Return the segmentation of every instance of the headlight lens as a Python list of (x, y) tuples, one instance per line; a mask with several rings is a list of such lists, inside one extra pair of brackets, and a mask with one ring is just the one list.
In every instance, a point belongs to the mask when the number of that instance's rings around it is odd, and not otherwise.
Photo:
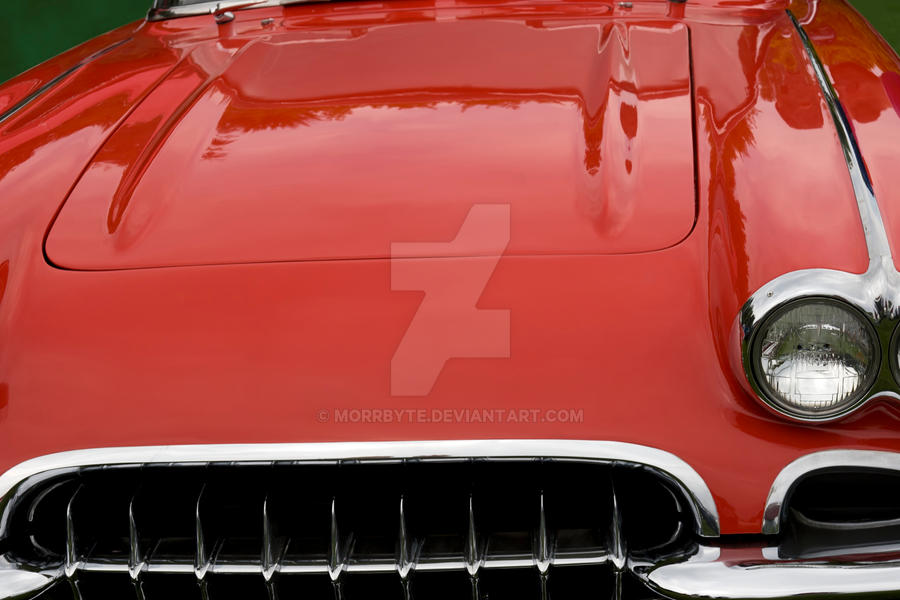
[(874, 330), (865, 318), (855, 310), (839, 302), (827, 299), (806, 299), (791, 303), (771, 314), (760, 329), (753, 347), (753, 356), (757, 383), (770, 402), (783, 411), (801, 418), (820, 419), (837, 415), (860, 400), (872, 385), (877, 375), (879, 362), (879, 350)]

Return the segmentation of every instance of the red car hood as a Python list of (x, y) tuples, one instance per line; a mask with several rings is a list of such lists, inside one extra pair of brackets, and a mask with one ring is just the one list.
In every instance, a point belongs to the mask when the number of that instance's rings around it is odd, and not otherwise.
[[(393, 242), (452, 240), (473, 204), (499, 204), (509, 207), (510, 237), (506, 254), (610, 254), (652, 250), (675, 245), (694, 226), (695, 201), (688, 33), (683, 23), (645, 20), (639, 24), (606, 22), (574, 27), (537, 26), (523, 21), (450, 19), (417, 21), (386, 27), (281, 28), (266, 35), (200, 43), (188, 48), (182, 62), (127, 119), (95, 158), (66, 203), (47, 240), (47, 257), (61, 267), (80, 269), (414, 256), (435, 251), (428, 244), (391, 247)], [(445, 250), (447, 255), (480, 255), (494, 250), (490, 234), (480, 232)]]
[(397, 1), (390, 4), (340, 3), (240, 11), (232, 25), (219, 29), (209, 15), (144, 25), (102, 38), (93, 50), (126, 38), (0, 127), (0, 470), (37, 455), (79, 448), (160, 444), (508, 438), (615, 439), (660, 448), (684, 458), (706, 480), (716, 500), (724, 533), (759, 532), (765, 496), (778, 470), (802, 454), (835, 447), (899, 449), (896, 408), (874, 405), (839, 423), (818, 427), (792, 425), (769, 414), (742, 390), (727, 361), (727, 344), (738, 309), (764, 282), (791, 270), (821, 266), (861, 273), (868, 258), (846, 164), (800, 42), (780, 2), (676, 3), (636, 0), (630, 9), (615, 3)]

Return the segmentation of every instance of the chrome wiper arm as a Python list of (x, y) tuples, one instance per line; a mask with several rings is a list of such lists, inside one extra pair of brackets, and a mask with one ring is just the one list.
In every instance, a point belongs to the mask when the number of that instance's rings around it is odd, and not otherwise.
[(172, 0), (156, 0), (147, 17), (147, 21), (157, 21), (183, 17), (203, 15), (213, 15), (217, 23), (222, 24), (229, 22), (234, 18), (233, 11), (256, 8), (283, 6), (326, 0), (215, 0), (184, 5), (172, 5)]
[(234, 1), (218, 2), (211, 11), (217, 24), (224, 24), (234, 20), (233, 10), (240, 10), (246, 8), (257, 7), (267, 1), (265, 0), (232, 0)]

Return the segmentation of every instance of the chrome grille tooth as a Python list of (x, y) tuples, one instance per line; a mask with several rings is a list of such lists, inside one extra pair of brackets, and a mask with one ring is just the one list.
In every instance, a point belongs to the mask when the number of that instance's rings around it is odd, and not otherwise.
[(262, 524), (263, 534), (261, 560), (261, 570), (266, 583), (270, 580), (273, 573), (273, 555), (271, 524), (268, 513), (268, 496), (263, 500), (262, 515)]
[[(201, 504), (207, 486), (204, 483), (199, 493), (195, 505), (195, 544), (194, 573), (198, 581), (204, 583), (207, 572), (210, 566), (210, 558), (207, 551), (202, 522), (201, 515)], [(201, 585), (201, 592), (205, 594), (205, 585)]]
[(83, 596), (80, 589), (80, 585), (76, 577), (69, 580), (70, 586), (74, 600), (83, 600)]
[(398, 550), (397, 563), (398, 572), (402, 580), (406, 580), (409, 573), (410, 563), (409, 556), (408, 539), (406, 522), (405, 517), (404, 502), (404, 498), (401, 494), (400, 500), (399, 515)]
[(534, 547), (534, 563), (539, 572), (541, 585), (541, 596), (542, 600), (548, 600), (548, 584), (549, 571), (552, 561), (552, 548), (547, 529), (544, 492), (541, 489), (539, 499), (540, 503), (539, 520), (537, 532)]
[(410, 538), (405, 514), (405, 497), (401, 496), (400, 500), (399, 515), (399, 520), (398, 545), (396, 563), (397, 572), (404, 583), (405, 594), (408, 594), (407, 583), (411, 573), (415, 568), (417, 560), (418, 550), (418, 545), (416, 540)]
[[(342, 546), (336, 512), (336, 498), (333, 496), (331, 506), (330, 539), (328, 557), (328, 571), (331, 581), (335, 584), (337, 584), (344, 570), (346, 569), (349, 550), (352, 543), (352, 533)], [(336, 586), (336, 594), (340, 592)]]
[[(76, 498), (83, 488), (83, 484), (79, 486), (69, 499), (66, 506), (66, 552), (64, 570), (66, 577), (70, 579), (74, 577), (81, 565), (81, 561), (78, 551), (73, 512), (73, 505)], [(73, 590), (75, 589), (73, 583)]]
[(482, 554), (475, 522), (473, 494), (470, 493), (468, 505), (468, 519), (467, 536), (464, 551), (464, 562), (466, 570), (469, 574), (472, 593), (472, 600), (480, 600), (479, 579), (479, 571), (484, 562), (484, 556)]
[(278, 596), (277, 589), (275, 586), (274, 580), (266, 580), (266, 585), (268, 600), (278, 600)]
[(611, 491), (612, 513), (609, 534), (609, 555), (614, 568), (618, 572), (624, 570), (627, 562), (627, 550), (625, 541), (622, 531), (622, 521), (621, 514), (618, 507), (618, 502), (614, 482), (611, 481)]
[(468, 507), (468, 526), (464, 557), (466, 569), (471, 578), (476, 578), (479, 570), (483, 563), (484, 559), (482, 555), (475, 523), (473, 496), (470, 493)]
[(270, 583), (273, 577), (280, 569), (284, 546), (279, 538), (275, 536), (268, 508), (269, 499), (267, 495), (263, 503), (263, 545), (261, 561), (261, 569), (263, 577), (267, 584)]
[(546, 576), (552, 563), (552, 554), (551, 541), (548, 534), (546, 522), (545, 501), (543, 489), (541, 490), (539, 499), (540, 505), (539, 522), (535, 541), (534, 556), (534, 562), (541, 576)]
[(346, 569), (353, 542), (353, 536), (352, 531), (342, 545), (338, 523), (336, 509), (336, 497), (332, 497), (331, 510), (330, 537), (327, 568), (332, 584), (335, 600), (343, 600), (343, 584), (340, 580), (342, 574)]
[(610, 559), (614, 572), (614, 586), (612, 600), (622, 600), (623, 584), (627, 562), (627, 548), (623, 534), (622, 519), (618, 504), (614, 480), (611, 475), (610, 479), (611, 501), (611, 519), (608, 542)]
[(623, 596), (623, 588), (624, 572), (616, 570), (614, 576), (614, 585), (612, 597), (612, 600), (622, 600)]
[[(128, 511), (129, 525), (129, 553), (128, 572), (133, 582), (137, 585), (141, 573), (144, 567), (144, 559), (140, 549), (139, 533), (134, 514), (134, 509), (135, 495), (129, 501)], [(138, 591), (138, 597), (140, 598), (144, 595)]]

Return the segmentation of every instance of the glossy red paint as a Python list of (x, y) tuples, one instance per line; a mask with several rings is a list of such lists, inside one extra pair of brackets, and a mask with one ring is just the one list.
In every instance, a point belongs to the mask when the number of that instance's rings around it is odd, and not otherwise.
[[(128, 41), (71, 76), (0, 127), (0, 263), (8, 264), (0, 321), (0, 470), (37, 455), (76, 448), (148, 444), (531, 437), (623, 440), (662, 448), (685, 459), (705, 478), (716, 499), (724, 533), (758, 533), (766, 494), (778, 470), (802, 454), (829, 448), (900, 449), (900, 411), (892, 404), (873, 404), (840, 423), (807, 427), (778, 420), (745, 394), (727, 364), (726, 342), (739, 307), (762, 283), (791, 270), (823, 266), (861, 273), (867, 266), (866, 250), (847, 171), (829, 115), (782, 1), (688, 1), (681, 14), (665, 1), (635, 0), (631, 10), (606, 2), (396, 0), (389, 3), (338, 3), (243, 11), (227, 30), (205, 16), (144, 25), (115, 35)], [(392, 290), (392, 264), (385, 243), (452, 240), (472, 205), (485, 202), (510, 204), (510, 251), (500, 258), (476, 306), (510, 311), (509, 358), (450, 358), (427, 397), (392, 397), (389, 365), (422, 300), (423, 292)], [(580, 422), (520, 421), (336, 422), (335, 409), (439, 409), (550, 407), (584, 411)], [(858, 47), (876, 44), (875, 35), (840, 0), (821, 1), (802, 14)], [(636, 182), (619, 237), (596, 227), (606, 187), (589, 188), (592, 167), (603, 173), (599, 181)], [(275, 44), (289, 42), (290, 51), (330, 66), (327, 81), (253, 80), (277, 61)], [(686, 232), (683, 173), (663, 178), (653, 165), (691, 165), (690, 155), (667, 157), (660, 149), (685, 151), (685, 100), (693, 98), (696, 193)], [(460, 279), (492, 257), (437, 256), (396, 259), (433, 267), (443, 281)], [(380, 41), (372, 52), (406, 49), (422, 62), (416, 72), (394, 71), (355, 53), (361, 39)], [(892, 139), (856, 125), (879, 191), (890, 187), (884, 154)], [(655, 71), (652, 47), (634, 41), (639, 32), (675, 45), (675, 71)], [(378, 173), (399, 177), (403, 169), (363, 143), (374, 136), (418, 169), (393, 186)], [(684, 93), (682, 53), (685, 30), (690, 32), (693, 85)], [(874, 66), (851, 55), (837, 83)], [(315, 197), (281, 191), (279, 183), (317, 186)], [(900, 115), (881, 109), (878, 120), (887, 129), (900, 127)], [(308, 215), (295, 241), (288, 234), (298, 214)], [(323, 89), (341, 100), (291, 95)], [(573, 55), (526, 53), (531, 40), (542, 48)], [(527, 54), (516, 64), (499, 41)], [(453, 52), (431, 46), (460, 35)], [(317, 179), (301, 170), (307, 161), (321, 170)], [(895, 203), (887, 192), (879, 198), (886, 214)], [(578, 201), (597, 202), (599, 212), (582, 211)], [(286, 162), (284, 148), (298, 154), (298, 164)], [(385, 92), (412, 89), (401, 101)], [(823, 58), (833, 70), (837, 60), (823, 49)], [(379, 211), (389, 219), (377, 233)], [(477, 254), (477, 241), (459, 254)]]

